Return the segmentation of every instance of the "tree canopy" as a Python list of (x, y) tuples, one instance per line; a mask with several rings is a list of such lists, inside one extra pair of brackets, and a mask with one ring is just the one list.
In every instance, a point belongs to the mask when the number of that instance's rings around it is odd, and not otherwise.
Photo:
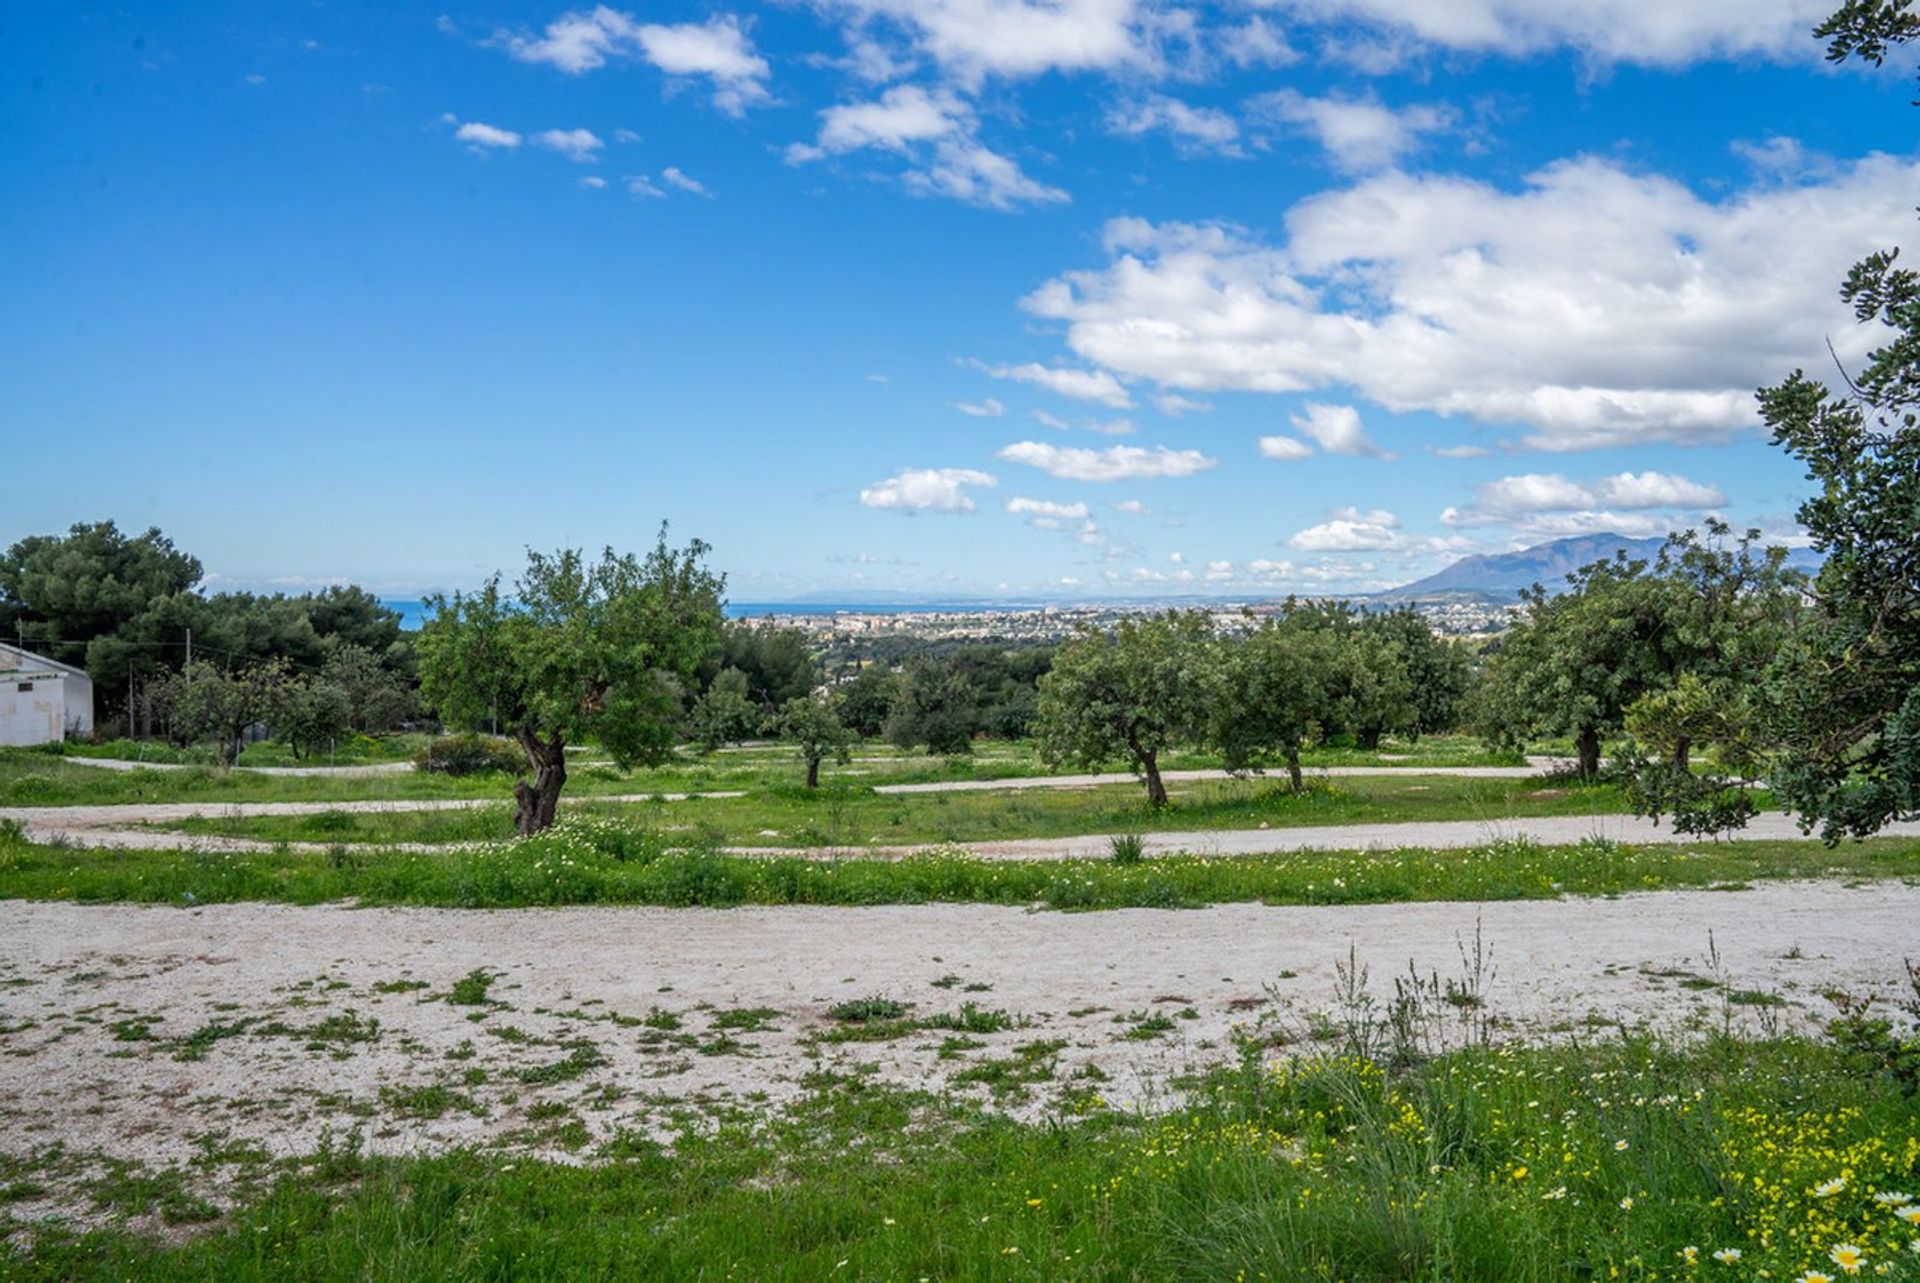
[(702, 661), (720, 643), (722, 578), (705, 568), (708, 546), (697, 539), (681, 550), (668, 547), (663, 529), (657, 546), (644, 560), (606, 548), (597, 562), (570, 548), (548, 555), (532, 551), (510, 599), (502, 594), (497, 574), (476, 594), (435, 597), (419, 643), (423, 695), (447, 722), (468, 728), (494, 723), (522, 744), (534, 772), (533, 782), (516, 784), (517, 824), (523, 834), (550, 827), (566, 777), (565, 746), (593, 736), (621, 767), (661, 762), (670, 754), (684, 717), (684, 698)]

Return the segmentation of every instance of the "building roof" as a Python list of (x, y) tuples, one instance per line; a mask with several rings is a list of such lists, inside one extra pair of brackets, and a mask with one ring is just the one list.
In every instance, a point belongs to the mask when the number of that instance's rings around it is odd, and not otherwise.
[(85, 670), (24, 649), (14, 644), (0, 642), (0, 673), (13, 674), (31, 671), (43, 675), (59, 674), (87, 678)]

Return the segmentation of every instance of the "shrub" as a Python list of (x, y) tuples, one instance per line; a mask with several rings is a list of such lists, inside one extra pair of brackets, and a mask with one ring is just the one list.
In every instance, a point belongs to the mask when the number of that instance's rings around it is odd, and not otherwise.
[(1110, 837), (1109, 842), (1112, 861), (1120, 865), (1132, 865), (1140, 863), (1146, 854), (1142, 835), (1134, 832)]
[(489, 772), (523, 775), (528, 771), (525, 752), (509, 738), (476, 734), (457, 734), (437, 737), (415, 754), (414, 765), (417, 770), (460, 776)]

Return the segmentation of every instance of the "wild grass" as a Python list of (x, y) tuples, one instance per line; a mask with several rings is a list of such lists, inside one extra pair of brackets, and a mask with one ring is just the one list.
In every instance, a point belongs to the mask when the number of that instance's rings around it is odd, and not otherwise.
[[(510, 798), (512, 781), (501, 775), (453, 778), (409, 771), (346, 779), (264, 776), (243, 771), (223, 772), (211, 765), (211, 751), (118, 741), (100, 745), (69, 745), (35, 749), (0, 749), (0, 806), (103, 804), (179, 800), (236, 801), (322, 801), (367, 798)], [(804, 771), (790, 746), (768, 745), (703, 755), (685, 748), (663, 767), (622, 772), (590, 745), (569, 754), (568, 796), (727, 790), (803, 783)], [(884, 744), (862, 745), (847, 766), (827, 770), (827, 779), (853, 785), (999, 779), (1048, 773), (1031, 741), (982, 741), (971, 756), (945, 758), (902, 752)], [(1519, 755), (1487, 750), (1476, 738), (1427, 736), (1412, 744), (1390, 742), (1377, 754), (1330, 747), (1306, 755), (1308, 765), (1520, 765)], [(160, 763), (207, 763), (193, 769), (118, 772), (62, 761), (63, 757), (98, 756), (144, 760)], [(421, 737), (400, 736), (381, 739), (354, 764), (408, 757)], [(284, 745), (261, 744), (249, 747), (242, 765), (294, 765)], [(1214, 759), (1182, 753), (1162, 763), (1169, 769), (1214, 767)], [(1130, 777), (1118, 761), (1105, 768), (1122, 782)]]
[[(595, 821), (670, 829), (716, 845), (805, 848), (915, 845), (1157, 831), (1252, 829), (1427, 820), (1495, 821), (1506, 818), (1579, 814), (1625, 814), (1631, 805), (1615, 784), (1430, 776), (1410, 772), (1404, 775), (1313, 780), (1297, 792), (1275, 779), (1209, 780), (1173, 786), (1168, 806), (1150, 809), (1138, 784), (1122, 783), (1083, 788), (880, 795), (866, 786), (832, 785), (816, 790), (784, 785), (765, 786), (742, 797), (599, 803), (584, 798), (563, 804), (563, 813)], [(186, 833), (242, 837), (271, 842), (352, 843), (473, 841), (510, 835), (510, 812), (497, 806), (476, 811), (405, 812), (324, 812), (308, 815), (236, 818), (215, 815), (157, 825)]]
[(16, 836), (0, 835), (0, 898), (185, 905), (243, 901), (490, 908), (591, 904), (694, 906), (972, 902), (1072, 910), (1135, 907), (1177, 908), (1224, 902), (1315, 904), (1534, 899), (1682, 888), (1735, 888), (1766, 878), (1920, 878), (1920, 841), (1888, 838), (1830, 848), (1813, 841), (1711, 842), (1694, 845), (1624, 845), (1598, 839), (1560, 847), (1508, 839), (1460, 850), (1307, 851), (1268, 856), (1159, 856), (1124, 865), (1107, 858), (1059, 861), (990, 860), (940, 852), (899, 860), (729, 857), (682, 845), (685, 837), (573, 821), (533, 840), (435, 852), (336, 849), (328, 853), (279, 852), (237, 853), (86, 850), (32, 844)]
[[(285, 1163), (263, 1193), (217, 1221), (177, 1173), (124, 1171), (102, 1193), (109, 1229), (41, 1223), (0, 1259), (0, 1273), (23, 1280), (513, 1279), (992, 1280), (1454, 1280), (1490, 1283), (1844, 1277), (1833, 1261), (1851, 1247), (1864, 1258), (1861, 1277), (1920, 1277), (1898, 1198), (1920, 1192), (1920, 1104), (1848, 1052), (1817, 1042), (1720, 1039), (1683, 1046), (1628, 1036), (1560, 1047), (1470, 1047), (1399, 1068), (1362, 1056), (1314, 1055), (1269, 1062), (1254, 1054), (1194, 1085), (1185, 1105), (1158, 1116), (1110, 1111), (1092, 1089), (1075, 1093), (1076, 1112), (1025, 1125), (983, 1107), (824, 1074), (786, 1113), (720, 1112), (666, 1139), (625, 1135), (566, 1164), (461, 1151), (435, 1157), (373, 1158), (349, 1142)], [(973, 1066), (979, 1081), (1008, 1095), (1052, 1089), (1053, 1046), (1038, 1042)], [(426, 1117), (465, 1106), (458, 1094), (442, 1087), (401, 1102)], [(0, 1163), (0, 1184), (32, 1185), (49, 1158)]]

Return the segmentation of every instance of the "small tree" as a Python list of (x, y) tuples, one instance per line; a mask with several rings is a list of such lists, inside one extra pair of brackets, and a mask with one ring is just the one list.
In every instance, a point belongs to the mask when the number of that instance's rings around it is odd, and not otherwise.
[(694, 703), (690, 719), (694, 737), (709, 754), (721, 745), (745, 740), (758, 729), (761, 719), (758, 707), (750, 698), (748, 676), (740, 670), (731, 667), (720, 670), (706, 691)]
[(355, 729), (367, 732), (391, 731), (414, 715), (418, 701), (409, 685), (370, 649), (353, 643), (339, 643), (331, 649), (322, 667), (321, 678), (342, 692), (347, 702), (349, 723)]
[(957, 756), (971, 753), (973, 736), (981, 727), (979, 690), (970, 675), (943, 661), (923, 658), (908, 666), (899, 679), (899, 689), (884, 727), (887, 740), (900, 748), (909, 750), (924, 744), (933, 754)]
[(1168, 802), (1158, 760), (1170, 747), (1202, 741), (1207, 732), (1211, 698), (1216, 689), (1211, 622), (1203, 612), (1171, 612), (1142, 620), (1123, 620), (1110, 635), (1087, 629), (1059, 648), (1050, 671), (1040, 681), (1037, 729), (1044, 758), (1053, 765), (1068, 761), (1090, 767), (1122, 757), (1144, 782), (1149, 803), (1158, 808)]
[(295, 689), (288, 663), (281, 658), (229, 672), (208, 661), (197, 661), (166, 680), (155, 694), (155, 703), (161, 706), (176, 738), (189, 743), (210, 737), (217, 741), (220, 765), (230, 768), (238, 759), (247, 729), (257, 723), (272, 723), (284, 717)]
[(340, 686), (321, 677), (311, 677), (290, 685), (278, 727), (297, 756), (319, 754), (351, 729), (352, 706), (348, 693)]
[(1235, 772), (1258, 768), (1277, 758), (1286, 766), (1293, 790), (1302, 788), (1301, 750), (1336, 714), (1332, 682), (1339, 664), (1335, 639), (1323, 630), (1293, 627), (1280, 620), (1269, 620), (1249, 635), (1219, 644), (1219, 690), (1211, 704), (1208, 741), (1221, 755), (1227, 768)]
[(831, 698), (815, 695), (793, 697), (784, 704), (776, 721), (781, 736), (795, 744), (807, 768), (806, 788), (818, 788), (820, 765), (829, 757), (843, 765), (850, 760), (849, 745), (856, 736), (842, 721), (835, 703)]
[(899, 693), (900, 683), (897, 674), (876, 665), (865, 668), (839, 688), (842, 718), (849, 727), (863, 737), (873, 737), (882, 734)]
[(644, 561), (606, 549), (595, 564), (573, 549), (548, 556), (532, 552), (510, 602), (502, 597), (497, 574), (478, 594), (431, 598), (432, 617), (422, 630), (419, 646), (423, 692), (448, 723), (475, 728), (497, 718), (526, 752), (534, 779), (515, 783), (517, 829), (524, 836), (551, 826), (566, 778), (565, 746), (593, 735), (621, 768), (661, 762), (670, 756), (683, 716), (682, 693), (701, 661), (719, 643), (722, 579), (704, 568), (707, 545), (697, 540), (678, 551), (667, 546), (664, 526), (657, 547)]

